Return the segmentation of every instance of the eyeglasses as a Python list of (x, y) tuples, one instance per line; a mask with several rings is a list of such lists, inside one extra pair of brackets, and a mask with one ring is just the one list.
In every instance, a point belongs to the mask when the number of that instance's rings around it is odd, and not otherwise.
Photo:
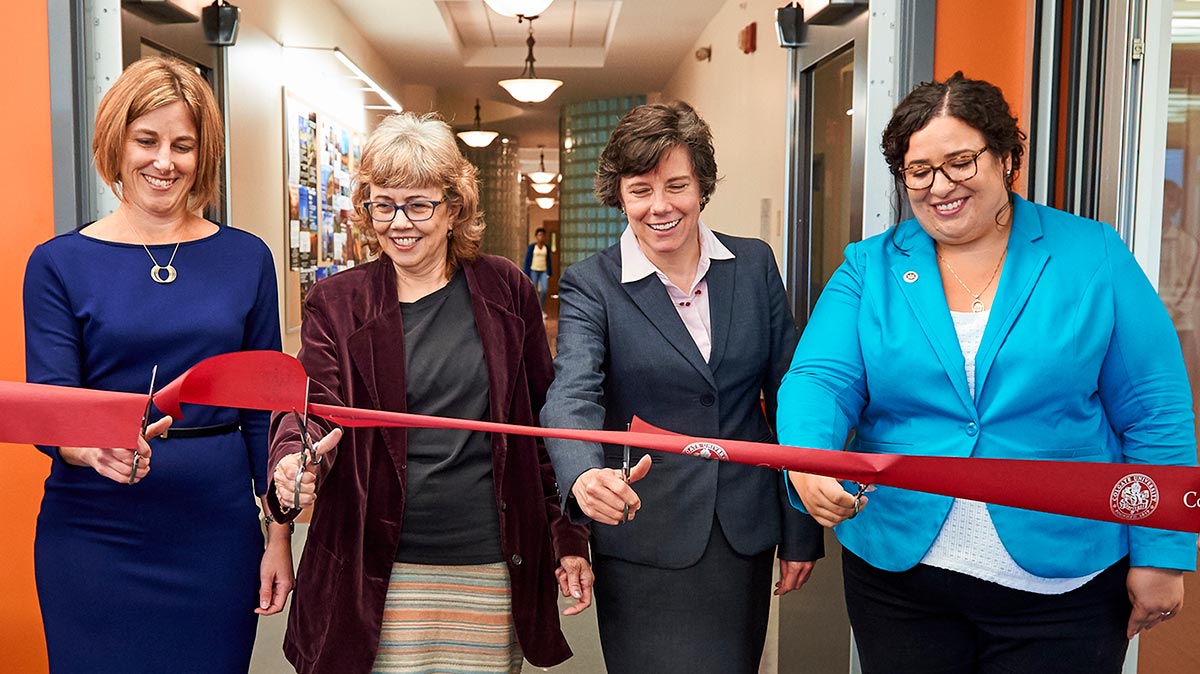
[(417, 200), (399, 204), (388, 202), (363, 202), (362, 206), (367, 212), (373, 221), (381, 223), (390, 223), (394, 221), (398, 212), (403, 212), (408, 221), (413, 223), (426, 221), (432, 218), (437, 207), (445, 202), (445, 199), (439, 201), (425, 200)]
[(933, 185), (936, 174), (939, 170), (950, 183), (960, 183), (974, 178), (978, 171), (977, 158), (988, 149), (986, 146), (977, 152), (961, 154), (935, 166), (924, 164), (915, 164), (898, 170), (906, 187), (912, 190), (921, 190), (929, 188)]

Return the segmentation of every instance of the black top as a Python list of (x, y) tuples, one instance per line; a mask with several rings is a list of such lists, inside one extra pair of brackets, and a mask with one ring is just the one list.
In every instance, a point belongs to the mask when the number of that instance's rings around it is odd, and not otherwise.
[[(447, 429), (413, 429), (408, 429), (407, 491), (401, 541), (396, 558), (399, 562), (452, 565), (493, 563), (503, 560), (493, 475), (491, 442), (489, 433)], [(460, 269), (447, 286), (412, 303), (401, 303), (403, 320), (408, 411), (412, 413), (483, 420), (489, 419), (489, 384), (482, 344), (473, 316), (469, 289)]]

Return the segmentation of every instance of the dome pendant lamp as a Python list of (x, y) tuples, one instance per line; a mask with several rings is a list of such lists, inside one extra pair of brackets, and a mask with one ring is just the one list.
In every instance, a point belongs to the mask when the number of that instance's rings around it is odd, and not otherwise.
[(558, 178), (558, 174), (547, 171), (545, 166), (544, 157), (544, 149), (540, 151), (539, 170), (527, 174), (528, 178), (535, 184), (549, 184)]
[(529, 21), (529, 33), (526, 41), (528, 52), (524, 68), (519, 78), (502, 80), (498, 83), (517, 101), (528, 103), (539, 103), (544, 101), (564, 83), (560, 80), (541, 78), (537, 78), (534, 67), (535, 60), (533, 52), (535, 41), (533, 34), (533, 16), (526, 16), (525, 19)]
[(474, 110), (475, 110), (474, 125), (472, 129), (458, 132), (456, 135), (465, 143), (470, 147), (481, 148), (489, 146), (499, 134), (497, 131), (481, 130), (480, 105), (479, 99), (477, 97)]
[(552, 4), (553, 0), (485, 0), (486, 5), (497, 13), (509, 17), (516, 17), (520, 16), (529, 17), (539, 15)]

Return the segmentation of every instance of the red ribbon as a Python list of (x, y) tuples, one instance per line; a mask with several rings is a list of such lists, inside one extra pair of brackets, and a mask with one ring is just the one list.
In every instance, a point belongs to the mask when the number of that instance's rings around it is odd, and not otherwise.
[[(345, 407), (313, 403), (309, 412), (345, 427), (407, 427), (456, 429), (580, 440), (630, 446), (833, 477), (1070, 516), (1188, 532), (1200, 532), (1200, 467), (853, 453), (681, 435), (656, 428), (635, 417), (629, 432), (546, 428)], [(307, 378), (299, 362), (283, 353), (262, 351), (232, 353), (204, 360), (154, 396), (158, 408), (178, 419), (182, 418), (181, 402), (274, 411), (303, 409)], [(90, 390), (90, 397), (73, 401), (67, 411), (79, 423), (89, 426), (93, 405), (107, 404), (106, 396), (130, 396), (138, 405), (123, 413), (136, 433), (145, 397)], [(9, 424), (0, 423), (0, 441), (54, 444), (48, 431), (15, 439), (8, 437)], [(7, 413), (14, 388), (37, 385), (2, 383), (0, 401)], [(57, 444), (97, 446), (137, 446), (112, 442), (82, 442), (72, 435), (72, 441)], [(35, 417), (45, 404), (29, 403), (25, 413)], [(88, 415), (78, 415), (79, 404), (87, 407)], [(74, 435), (91, 429), (80, 427)]]
[(0, 381), (0, 442), (67, 447), (95, 447), (137, 449), (142, 417), (148, 401), (146, 395), (37, 384)]

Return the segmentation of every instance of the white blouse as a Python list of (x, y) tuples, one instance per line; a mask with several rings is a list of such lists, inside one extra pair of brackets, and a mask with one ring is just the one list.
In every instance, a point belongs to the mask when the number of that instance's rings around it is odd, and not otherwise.
[[(1033, 575), (1019, 566), (1007, 551), (999, 537), (985, 503), (966, 499), (955, 499), (939, 534), (920, 563), (965, 574), (1010, 588), (1045, 595), (1062, 594), (1081, 587), (1100, 572), (1073, 578), (1046, 578)], [(953, 322), (964, 357), (966, 378), (971, 395), (975, 397), (975, 360), (990, 312), (952, 312)]]

